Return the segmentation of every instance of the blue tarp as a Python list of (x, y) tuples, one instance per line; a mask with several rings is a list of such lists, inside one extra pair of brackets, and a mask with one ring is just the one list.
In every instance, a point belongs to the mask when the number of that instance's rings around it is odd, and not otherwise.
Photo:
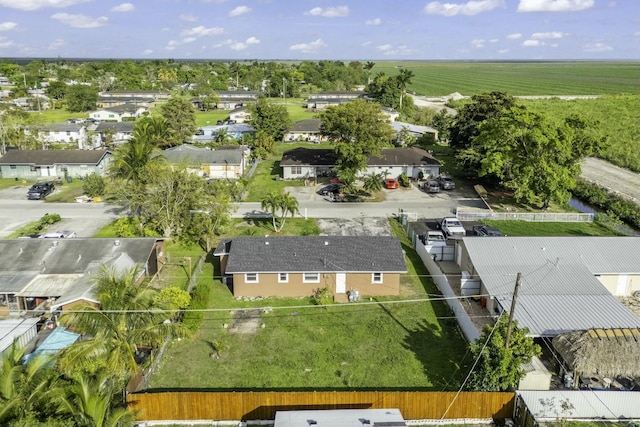
[(41, 354), (46, 354), (50, 355), (55, 354), (77, 341), (81, 335), (69, 331), (62, 327), (57, 327), (42, 343), (35, 351), (25, 356), (25, 363), (27, 363), (33, 358)]

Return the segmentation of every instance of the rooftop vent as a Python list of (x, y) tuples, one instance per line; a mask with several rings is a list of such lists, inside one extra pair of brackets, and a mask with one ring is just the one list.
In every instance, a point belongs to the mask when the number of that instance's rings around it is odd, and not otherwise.
[(329, 244), (328, 240), (327, 242), (326, 240), (324, 243), (325, 246), (328, 246)]
[(120, 242), (121, 243), (119, 239), (115, 239), (117, 240), (114, 240), (114, 246), (120, 246)]
[(265, 245), (269, 245), (269, 242), (267, 241), (265, 241)]

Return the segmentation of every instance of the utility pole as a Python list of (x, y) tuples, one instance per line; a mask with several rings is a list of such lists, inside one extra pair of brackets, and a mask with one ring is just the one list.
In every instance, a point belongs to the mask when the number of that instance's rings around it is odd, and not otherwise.
[(509, 349), (513, 318), (515, 309), (518, 292), (519, 288), (521, 284), (521, 273), (518, 271), (517, 275), (511, 306), (509, 314), (507, 329), (505, 344), (505, 348), (508, 350)]
[(283, 97), (284, 103), (286, 106), (286, 79), (287, 78), (283, 77)]

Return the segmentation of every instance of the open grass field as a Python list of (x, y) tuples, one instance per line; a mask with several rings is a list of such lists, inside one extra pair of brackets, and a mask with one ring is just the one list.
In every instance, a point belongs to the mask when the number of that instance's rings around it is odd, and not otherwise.
[(372, 77), (381, 71), (389, 75), (398, 74), (401, 67), (411, 70), (415, 75), (408, 89), (421, 95), (441, 96), (456, 92), (466, 96), (493, 91), (503, 91), (515, 96), (522, 95), (572, 95), (637, 94), (640, 89), (640, 62), (589, 62), (585, 61), (575, 62), (409, 62), (377, 62), (372, 72)]
[[(206, 313), (203, 326), (194, 337), (174, 343), (167, 350), (158, 369), (151, 379), (150, 388), (252, 389), (298, 389), (303, 390), (381, 388), (439, 390), (456, 390), (467, 371), (466, 343), (459, 331), (455, 320), (442, 302), (424, 301), (389, 304), (380, 303), (408, 299), (423, 299), (439, 294), (432, 281), (426, 277), (426, 269), (406, 238), (402, 237), (402, 244), (407, 256), (408, 273), (402, 277), (402, 296), (391, 298), (365, 299), (360, 303), (333, 305), (322, 307), (311, 304), (307, 298), (268, 298), (257, 301), (237, 301), (218, 278), (219, 268), (217, 260), (210, 260), (199, 279), (203, 283), (211, 284), (210, 311)], [(259, 327), (246, 333), (232, 333), (222, 325), (232, 325), (232, 313), (235, 308), (266, 308), (273, 310), (260, 310)], [(219, 360), (210, 356), (213, 352), (210, 342), (216, 340), (222, 349)], [(392, 225), (397, 236), (405, 235), (395, 220)]]
[(596, 223), (578, 223), (556, 222), (547, 222), (543, 223), (537, 222), (515, 221), (500, 221), (484, 220), (483, 223), (496, 227), (507, 236), (611, 236), (616, 235), (610, 230)]

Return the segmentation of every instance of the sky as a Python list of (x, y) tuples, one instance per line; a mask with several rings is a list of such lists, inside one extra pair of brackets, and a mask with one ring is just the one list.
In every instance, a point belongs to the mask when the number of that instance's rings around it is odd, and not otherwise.
[(640, 59), (640, 0), (462, 0), (440, 1), (396, 0), (133, 0), (124, 2), (116, 0), (0, 0), (0, 57), (180, 59), (301, 60), (576, 60)]

